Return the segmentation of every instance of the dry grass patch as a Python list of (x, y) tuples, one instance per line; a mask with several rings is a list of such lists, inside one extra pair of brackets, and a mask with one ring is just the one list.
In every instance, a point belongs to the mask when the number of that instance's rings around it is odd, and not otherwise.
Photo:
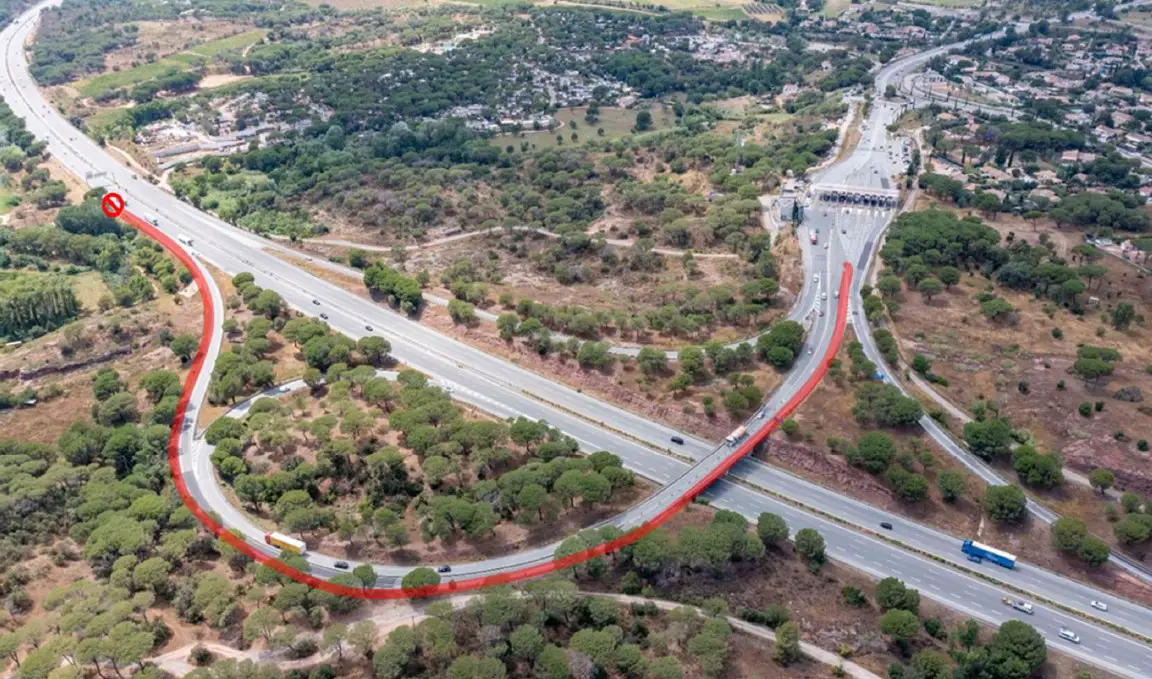
[(140, 29), (135, 45), (115, 50), (105, 56), (105, 71), (126, 70), (145, 63), (149, 63), (207, 42), (237, 34), (250, 29), (251, 25), (227, 20), (186, 18), (173, 21), (141, 21), (134, 24)]
[[(965, 275), (960, 284), (929, 302), (910, 291), (903, 292), (901, 306), (890, 324), (906, 360), (921, 352), (933, 361), (932, 370), (949, 381), (948, 387), (937, 386), (937, 392), (964, 410), (981, 400), (996, 400), (1016, 427), (1026, 427), (1044, 449), (1060, 451), (1071, 469), (1086, 473), (1097, 467), (1108, 467), (1116, 472), (1119, 487), (1145, 494), (1152, 491), (1152, 475), (1146, 471), (1149, 456), (1135, 447), (1139, 439), (1152, 439), (1152, 413), (1141, 403), (1118, 400), (1113, 396), (1123, 388), (1144, 389), (1148, 384), (1146, 368), (1152, 360), (1152, 346), (1148, 330), (1134, 323), (1128, 331), (1116, 331), (1102, 313), (1090, 305), (1086, 316), (1076, 316), (1053, 302), (998, 286), (983, 277)], [(1098, 261), (1109, 272), (1085, 294), (1100, 298), (1100, 309), (1105, 310), (1122, 300), (1135, 304), (1137, 313), (1152, 317), (1152, 280), (1118, 258), (1105, 256)], [(1106, 384), (1091, 384), (1070, 372), (1080, 344), (1118, 349), (1123, 358)], [(1000, 231), (1035, 243), (1040, 233), (1048, 233), (1058, 252), (1068, 253), (1079, 242), (1078, 235), (1006, 220), (992, 224)], [(982, 316), (977, 295), (988, 290), (1008, 301), (1017, 311), (1007, 322), (995, 322)], [(1081, 403), (1101, 403), (1104, 409), (1087, 418), (1077, 414)]]

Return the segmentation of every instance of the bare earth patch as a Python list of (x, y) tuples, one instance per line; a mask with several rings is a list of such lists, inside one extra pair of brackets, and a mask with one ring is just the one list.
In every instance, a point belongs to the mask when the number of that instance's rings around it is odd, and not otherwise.
[(197, 86), (198, 89), (209, 89), (223, 86), (250, 79), (253, 77), (246, 75), (224, 74), (212, 74), (204, 77)]

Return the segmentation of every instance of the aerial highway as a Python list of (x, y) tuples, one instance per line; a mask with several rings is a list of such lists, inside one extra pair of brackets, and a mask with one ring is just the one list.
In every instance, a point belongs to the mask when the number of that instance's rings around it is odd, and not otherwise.
[[(878, 73), (876, 80), (877, 95), (883, 93), (890, 84), (896, 83), (896, 89), (909, 96), (909, 102), (899, 102), (878, 98), (864, 127), (867, 132), (850, 157), (828, 171), (822, 181), (832, 179), (841, 184), (849, 184), (866, 188), (887, 188), (890, 178), (901, 177), (908, 162), (908, 147), (890, 137), (886, 127), (897, 119), (906, 106), (920, 107), (941, 101), (936, 96), (925, 96), (913, 71), (936, 56), (963, 46), (968, 41), (929, 50), (892, 65)], [(859, 289), (869, 281), (870, 260), (878, 250), (888, 223), (888, 216), (878, 218), (858, 208), (838, 208), (818, 203), (809, 212), (809, 225), (856, 235), (847, 247), (849, 259), (856, 264), (852, 298), (854, 305), (859, 303)], [(925, 431), (942, 449), (987, 483), (1002, 486), (1010, 482), (983, 461), (961, 447), (939, 423), (926, 415), (919, 421)], [(872, 329), (858, 308), (853, 308), (851, 321), (867, 357), (880, 366), (886, 365), (872, 336)], [(1109, 558), (1112, 563), (1146, 582), (1152, 582), (1152, 569), (1126, 555), (1115, 553)], [(1002, 107), (982, 105), (943, 97), (945, 101), (951, 100), (957, 107), (1015, 118), (1015, 111)], [(1029, 498), (1028, 511), (1040, 521), (1050, 524), (1060, 517), (1054, 511)], [(901, 380), (888, 379), (905, 394), (909, 395)], [(1018, 23), (1017, 30), (1026, 30), (1027, 23)], [(996, 38), (1000, 33), (992, 33), (980, 39)], [(1137, 154), (1131, 154), (1143, 162), (1148, 162)]]
[[(29, 11), (0, 34), (5, 63), (0, 91), (33, 133), (48, 141), (51, 154), (91, 184), (117, 190), (128, 199), (129, 209), (147, 219), (155, 219), (163, 235), (192, 239), (194, 255), (230, 274), (251, 270), (260, 285), (279, 291), (289, 305), (305, 314), (326, 313), (333, 328), (355, 338), (372, 332), (391, 340), (397, 359), (428, 374), (436, 383), (453, 389), (454, 396), (500, 417), (518, 416), (545, 419), (577, 439), (584, 451), (612, 450), (635, 472), (665, 486), (690, 487), (731, 453), (727, 449), (686, 435), (683, 447), (669, 444), (675, 431), (583, 394), (454, 340), (303, 271), (271, 252), (274, 245), (195, 209), (133, 175), (48, 106), (30, 78), (23, 48), (39, 9), (59, 2), (52, 0)], [(1084, 615), (1092, 615), (1091, 599), (1109, 602), (1108, 620), (1152, 636), (1152, 611), (1024, 563), (1012, 571), (964, 562), (956, 539), (747, 459), (737, 465), (728, 478), (710, 487), (707, 496), (715, 506), (736, 510), (753, 519), (764, 510), (784, 515), (793, 531), (810, 526), (824, 534), (831, 557), (874, 575), (901, 577), (931, 598), (993, 624), (1019, 616), (999, 603), (1008, 590), (992, 581), (969, 575), (946, 562), (967, 567)], [(796, 313), (812, 318), (808, 347), (781, 388), (765, 404), (766, 417), (753, 416), (748, 425), (753, 433), (770, 424), (773, 415), (819, 368), (835, 332), (835, 296), (819, 297), (838, 288), (841, 273), (860, 247), (860, 234), (837, 234), (805, 252), (814, 291), (803, 294)], [(1123, 675), (1134, 677), (1152, 675), (1152, 651), (1140, 641), (1091, 623), (1061, 609), (1037, 602), (1035, 615), (1028, 617), (1055, 647)], [(244, 515), (213, 494), (220, 492), (212, 469), (205, 467), (193, 426), (181, 432), (180, 466), (192, 495), (230, 528), (239, 529), (256, 549), (276, 553), (246, 532)], [(462, 578), (516, 568), (551, 558), (553, 545), (511, 554), (499, 560), (453, 565), (452, 578)], [(208, 365), (222, 343), (220, 292), (208, 277), (206, 294), (213, 300)], [(629, 527), (655, 514), (673, 493), (659, 493), (614, 521)], [(934, 557), (928, 559), (859, 529), (874, 530), (881, 520), (894, 523), (893, 538)], [(330, 555), (308, 554), (312, 573), (325, 578), (339, 572)], [(381, 586), (395, 586), (403, 571), (377, 564)], [(1061, 624), (1078, 630), (1084, 642), (1078, 646), (1056, 638)], [(202, 402), (207, 386), (207, 373), (201, 373), (193, 388), (192, 407)], [(892, 215), (873, 209), (867, 218), (883, 225)], [(807, 511), (792, 502), (820, 510)]]
[[(902, 67), (897, 71), (902, 77), (898, 90), (909, 97), (909, 103), (878, 100), (868, 122), (869, 132), (850, 159), (841, 164), (842, 173), (836, 180), (866, 187), (885, 183), (890, 176), (902, 175), (903, 168), (907, 166), (907, 147), (888, 139), (887, 126), (896, 120), (905, 105), (919, 107), (941, 102), (951, 102), (955, 107), (1015, 119), (1019, 113), (1012, 109), (969, 102), (945, 95), (929, 94), (919, 83), (919, 76)], [(828, 222), (831, 228), (859, 235), (849, 247), (849, 257), (854, 256), (856, 265), (853, 301), (858, 304), (860, 288), (869, 281), (870, 260), (878, 250), (888, 220), (861, 217), (859, 211), (832, 208), (830, 220), (826, 209), (810, 211), (812, 224)], [(995, 485), (1004, 485), (1010, 482), (985, 462), (958, 445), (951, 435), (936, 421), (925, 414), (920, 421), (921, 426), (942, 449), (987, 483)], [(854, 328), (868, 358), (878, 365), (886, 365), (872, 335), (872, 329), (855, 308), (851, 317)], [(1115, 553), (1110, 558), (1111, 562), (1146, 582), (1152, 582), (1152, 569), (1126, 555)], [(1051, 525), (1060, 516), (1029, 497), (1027, 510), (1039, 520)], [(921, 65), (936, 55), (957, 47), (947, 46), (913, 57)], [(900, 379), (888, 379), (906, 395), (910, 395)], [(877, 78), (877, 87), (886, 86), (893, 80)], [(1135, 153), (1126, 154), (1147, 164), (1147, 160)]]

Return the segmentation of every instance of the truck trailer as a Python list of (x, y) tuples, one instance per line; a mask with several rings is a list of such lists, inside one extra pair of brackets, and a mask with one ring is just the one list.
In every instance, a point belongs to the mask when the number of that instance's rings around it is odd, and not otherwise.
[(747, 430), (745, 426), (740, 426), (729, 434), (725, 439), (728, 445), (732, 445), (744, 438), (747, 434)]
[(978, 562), (987, 559), (1003, 567), (1011, 569), (1015, 567), (1017, 556), (971, 540), (965, 540), (962, 545), (962, 552), (968, 555), (969, 559)]
[(283, 552), (287, 552), (302, 555), (306, 552), (306, 544), (302, 541), (277, 532), (273, 532), (265, 534), (264, 540), (268, 544), (279, 549)]

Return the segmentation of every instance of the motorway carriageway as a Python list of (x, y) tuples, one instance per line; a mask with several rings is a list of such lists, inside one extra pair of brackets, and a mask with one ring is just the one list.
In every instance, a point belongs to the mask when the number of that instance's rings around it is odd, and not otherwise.
[[(814, 527), (821, 531), (829, 542), (829, 555), (878, 576), (893, 575), (904, 579), (914, 586), (924, 585), (924, 594), (995, 624), (1010, 617), (998, 605), (1001, 588), (969, 577), (932, 561), (910, 555), (874, 538), (856, 533), (836, 524), (736, 485), (721, 481), (707, 493), (718, 505), (738, 509), (753, 519), (758, 511), (773, 511), (784, 515), (794, 530), (803, 527)], [(250, 267), (237, 264), (245, 250), (250, 257), (260, 257), (262, 250), (248, 250), (247, 237), (231, 233), (226, 225), (214, 223), (203, 215), (179, 203), (169, 196), (164, 196), (163, 208), (151, 208), (166, 217), (164, 229), (202, 239), (207, 234), (220, 237), (219, 249), (209, 257), (230, 274)], [(85, 138), (75, 144), (64, 142), (71, 128), (50, 116), (44, 121), (39, 110), (21, 113), (29, 118), (29, 128), (43, 138), (48, 138), (54, 154), (76, 170), (102, 161), (102, 170), (110, 174), (112, 183), (127, 182), (127, 171), (107, 159), (101, 151)], [(307, 287), (321, 291), (325, 300), (340, 299), (337, 308), (356, 308), (362, 301), (318, 280), (281, 266), (283, 262), (263, 260), (265, 272), (257, 277), (265, 287), (278, 288), (292, 306), (309, 314)], [(1083, 650), (1074, 647), (1066, 649), (1087, 660), (1095, 656), (1110, 660), (1114, 658), (1116, 664), (1108, 663), (1109, 668), (1129, 676), (1152, 675), (1152, 663), (1147, 659), (1147, 648), (1137, 642), (1105, 632), (1095, 638), (1081, 631), (1084, 641)], [(1067, 596), (1069, 581), (1049, 573), (1047, 579), (1055, 594), (1054, 598), (1074, 605), (1081, 604), (1079, 593)], [(590, 439), (595, 445), (593, 449), (614, 449), (621, 437), (605, 436), (603, 430), (596, 428)], [(645, 422), (638, 422), (636, 428), (644, 433), (639, 437), (648, 441), (662, 441), (660, 434), (670, 430)], [(146, 196), (145, 207), (155, 198), (153, 187), (144, 186), (138, 191), (134, 188), (127, 192), (130, 203), (136, 203), (137, 194)], [(551, 412), (550, 421), (568, 431), (560, 420), (566, 420), (569, 425), (580, 421), (555, 408), (548, 408)], [(871, 518), (884, 512), (855, 502), (853, 510), (866, 513), (866, 521), (855, 520), (860, 525), (873, 525)], [(651, 449), (647, 449), (648, 462), (659, 467), (666, 459), (672, 469), (684, 464), (670, 458), (652, 455)], [(365, 334), (348, 320), (332, 324), (353, 337)], [(1035, 624), (1051, 639), (1054, 635), (1051, 625), (1042, 624), (1039, 616), (1048, 610), (1039, 605)], [(351, 321), (388, 314), (385, 310), (375, 308), (368, 317), (361, 311), (350, 311)], [(792, 494), (808, 489), (793, 479), (791, 484), (783, 486), (776, 492)], [(8, 59), (10, 83), (6, 90), (8, 97), (17, 95), (12, 90), (19, 81), (11, 69), (12, 59)], [(943, 557), (959, 552), (954, 537), (949, 548), (935, 552)], [(15, 59), (23, 60), (18, 44), (9, 43), (6, 49), (9, 55), (16, 51)], [(1015, 572), (994, 574), (1005, 581), (1017, 577)], [(966, 587), (980, 596), (970, 593), (957, 600), (957, 595)], [(1107, 647), (1098, 652), (1089, 647), (1106, 642)], [(691, 441), (691, 447), (712, 447), (702, 442)], [(597, 403), (592, 406), (611, 413), (612, 409)], [(1043, 571), (1028, 567), (1027, 572), (1043, 575)], [(623, 419), (631, 423), (635, 418), (623, 412)], [(1147, 621), (1147, 610), (1140, 608), (1140, 617)], [(178, 219), (167, 221), (171, 211), (179, 215)], [(72, 149), (84, 145), (86, 154)], [(1074, 618), (1065, 614), (1055, 613), (1061, 615), (1075, 623)], [(737, 469), (753, 463), (742, 462)], [(10, 42), (14, 32), (7, 30)], [(57, 124), (59, 129), (53, 129), (49, 124)], [(280, 270), (280, 274), (272, 273), (271, 269)], [(285, 287), (290, 277), (294, 281)], [(1023, 564), (1019, 572), (1026, 572)], [(507, 367), (514, 372), (518, 369)], [(30, 83), (23, 81), (31, 89)]]
[[(251, 557), (298, 581), (336, 594), (373, 599), (391, 599), (456, 593), (546, 575), (633, 543), (663, 523), (702, 492), (718, 507), (733, 509), (751, 518), (765, 509), (758, 503), (750, 507), (741, 496), (741, 488), (725, 481), (705, 491), (796, 408), (818, 383), (842, 341), (847, 314), (847, 291), (853, 276), (848, 264), (841, 279), (835, 338), (822, 358), (823, 369), (813, 374), (799, 393), (783, 407), (754, 438), (750, 437), (732, 454), (652, 519), (613, 541), (561, 559), (552, 559), (516, 570), (407, 590), (398, 587), (366, 589), (345, 587), (296, 570), (230, 532), (197, 504), (187, 489), (179, 461), (180, 440), (193, 385), (201, 374), (213, 333), (204, 333), (179, 403), (170, 438), (169, 453), (179, 494), (198, 519), (217, 535)], [(814, 525), (809, 516), (784, 503), (773, 509), (785, 516), (792, 532), (808, 526), (822, 531), (829, 543), (829, 556), (850, 563), (877, 578), (896, 576), (931, 598), (977, 618), (989, 620), (988, 613), (1005, 614), (1036, 624), (1049, 618), (1059, 627), (1076, 628), (1076, 617), (1037, 604), (1033, 620), (1018, 611), (972, 607), (973, 601), (990, 601), (1001, 595), (999, 587), (978, 581), (960, 585), (961, 590), (936, 579), (937, 572), (950, 573), (933, 561), (914, 555), (869, 555), (876, 538), (861, 536), (836, 524)], [(1095, 638), (1105, 646), (1093, 661), (1125, 676), (1141, 677), (1152, 673), (1152, 657), (1141, 643), (1110, 631), (1103, 631), (1104, 636)], [(204, 317), (211, 320), (215, 312), (200, 265), (182, 248), (141, 218), (126, 212), (125, 220), (162, 244), (193, 272), (204, 303)], [(1144, 667), (1117, 659), (1111, 651), (1113, 646), (1128, 647), (1121, 655), (1131, 659), (1142, 654)], [(1065, 643), (1071, 653), (1083, 657), (1079, 648)], [(840, 553), (847, 551), (854, 558), (845, 558)]]
[(686, 492), (667, 499), (668, 503), (658, 514), (618, 538), (572, 555), (521, 568), (463, 580), (454, 579), (440, 584), (415, 588), (357, 588), (340, 585), (296, 569), (251, 545), (247, 540), (232, 533), (201, 507), (188, 489), (180, 459), (180, 445), (194, 385), (200, 381), (205, 361), (214, 338), (210, 328), (216, 312), (205, 274), (187, 251), (142, 218), (130, 212), (125, 212), (122, 219), (155, 240), (177, 257), (192, 273), (203, 303), (205, 323), (199, 347), (191, 362), (188, 378), (179, 400), (171, 429), (168, 450), (174, 481), (181, 498), (197, 518), (217, 536), (250, 557), (298, 581), (331, 593), (357, 598), (388, 599), (428, 596), (467, 591), (536, 577), (567, 568), (631, 544), (653, 531), (703, 492), (762, 441), (803, 402), (823, 377), (840, 346), (847, 320), (847, 291), (852, 279), (851, 266), (846, 264), (841, 280), (841, 291), (833, 340), (829, 344), (818, 370), (812, 373), (799, 392), (792, 397), (768, 423), (689, 487)]

